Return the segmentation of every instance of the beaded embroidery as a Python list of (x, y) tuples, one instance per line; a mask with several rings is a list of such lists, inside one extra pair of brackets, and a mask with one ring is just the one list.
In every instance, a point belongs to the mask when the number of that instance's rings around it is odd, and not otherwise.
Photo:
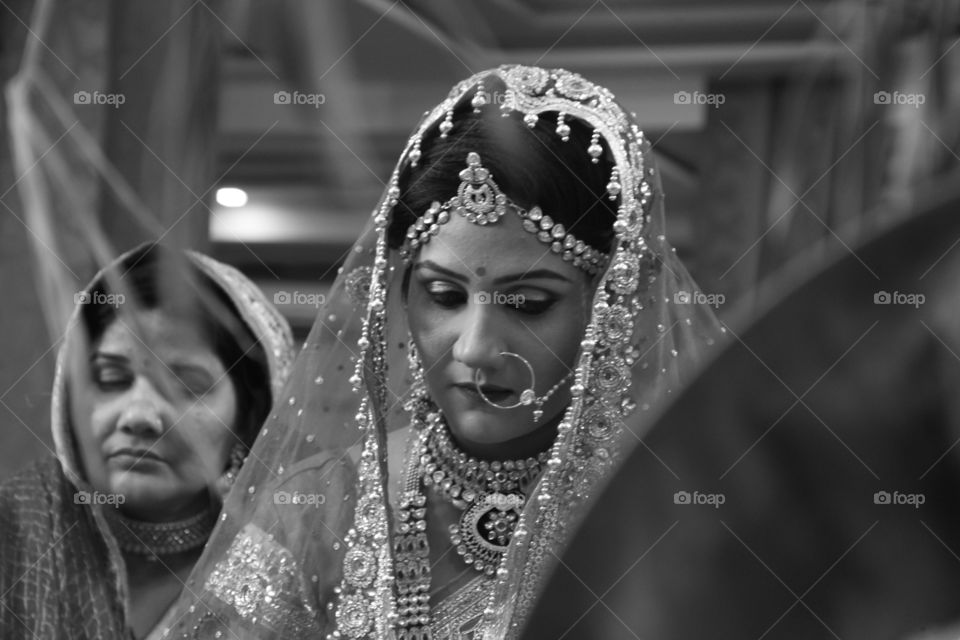
[(271, 536), (252, 524), (247, 524), (234, 540), (224, 561), (217, 566), (206, 581), (205, 588), (218, 598), (231, 606), (244, 618), (252, 623), (289, 634), (317, 633), (316, 611), (307, 603), (307, 595), (296, 569), (296, 563), (290, 553)]

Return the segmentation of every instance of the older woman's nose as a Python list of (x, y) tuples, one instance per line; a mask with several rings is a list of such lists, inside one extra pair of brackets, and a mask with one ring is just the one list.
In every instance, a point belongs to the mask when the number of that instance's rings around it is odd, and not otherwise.
[(458, 337), (453, 346), (453, 358), (472, 369), (494, 369), (502, 365), (499, 354), (507, 349), (502, 334), (502, 328), (496, 320), (493, 305), (471, 302), (463, 315)]
[(172, 417), (167, 407), (168, 403), (157, 391), (150, 382), (142, 378), (138, 378), (129, 391), (126, 404), (119, 415), (117, 427), (121, 430), (136, 435), (145, 436), (149, 435), (158, 436), (170, 425)]

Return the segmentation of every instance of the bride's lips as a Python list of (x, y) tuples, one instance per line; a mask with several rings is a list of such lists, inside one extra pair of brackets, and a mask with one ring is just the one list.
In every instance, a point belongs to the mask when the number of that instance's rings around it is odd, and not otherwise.
[[(481, 384), (479, 387), (486, 399), (496, 404), (506, 404), (510, 397), (514, 395), (514, 391), (510, 388), (489, 384)], [(467, 382), (451, 385), (456, 389), (467, 395), (470, 399), (483, 402), (483, 398), (478, 391), (478, 386), (472, 382)]]

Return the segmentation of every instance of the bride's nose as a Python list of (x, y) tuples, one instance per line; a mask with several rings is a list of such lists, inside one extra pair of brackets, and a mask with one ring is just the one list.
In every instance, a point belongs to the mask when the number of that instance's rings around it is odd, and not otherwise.
[(454, 343), (452, 352), (453, 358), (470, 368), (483, 370), (495, 369), (501, 365), (499, 353), (508, 350), (503, 335), (503, 328), (498, 321), (494, 305), (471, 299), (465, 311), (459, 319), (458, 335)]

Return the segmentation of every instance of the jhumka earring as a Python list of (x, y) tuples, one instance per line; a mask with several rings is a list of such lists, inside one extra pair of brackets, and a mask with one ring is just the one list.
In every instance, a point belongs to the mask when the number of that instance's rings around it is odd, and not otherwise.
[(241, 442), (237, 442), (232, 446), (229, 456), (229, 462), (227, 468), (217, 481), (217, 487), (221, 495), (225, 496), (234, 483), (246, 457), (246, 448)]
[(507, 410), (522, 406), (534, 405), (533, 416), (535, 424), (543, 416), (543, 407), (546, 402), (574, 372), (570, 371), (564, 376), (542, 396), (537, 397), (534, 389), (535, 385), (535, 372), (529, 361), (524, 357), (512, 352), (503, 351), (497, 355), (504, 356), (511, 356), (519, 359), (527, 368), (531, 377), (530, 386), (522, 391), (517, 402), (508, 406), (498, 405), (485, 396), (479, 382), (479, 369), (475, 370), (474, 381), (478, 394), (489, 405), (499, 409)]
[(413, 337), (408, 335), (408, 348), (407, 355), (408, 369), (411, 380), (409, 395), (404, 404), (404, 408), (408, 411), (413, 411), (417, 403), (427, 398), (427, 392), (423, 372), (423, 367)]

